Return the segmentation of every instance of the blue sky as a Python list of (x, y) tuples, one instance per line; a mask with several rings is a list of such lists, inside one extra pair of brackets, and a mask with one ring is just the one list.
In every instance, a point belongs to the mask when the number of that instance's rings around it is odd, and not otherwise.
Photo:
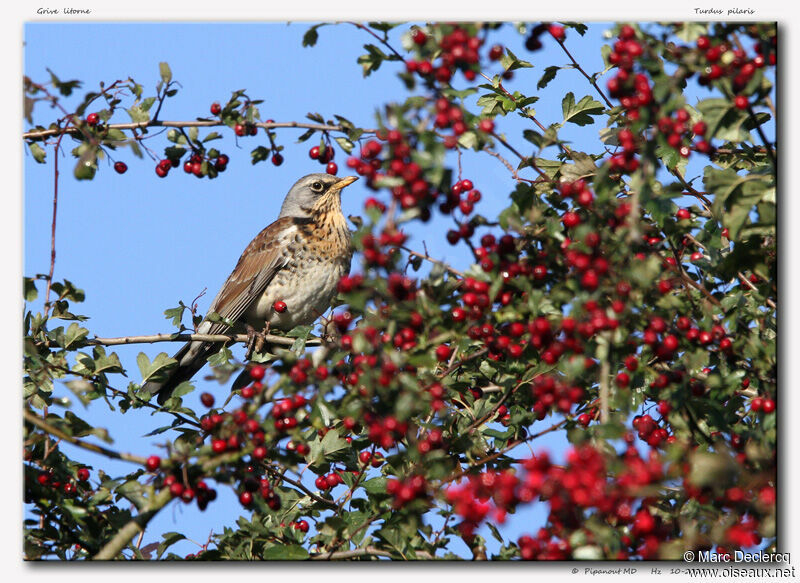
[[(203, 312), (250, 239), (276, 216), (286, 190), (299, 176), (322, 169), (306, 155), (312, 142), (294, 144), (299, 131), (288, 130), (279, 133), (286, 161), (279, 169), (267, 163), (251, 166), (248, 153), (262, 138), (244, 138), (238, 148), (230, 132), (214, 144), (232, 158), (227, 172), (215, 181), (199, 180), (176, 170), (163, 180), (154, 176), (154, 162), (139, 160), (123, 149), (114, 155), (128, 164), (130, 170), (122, 176), (103, 166), (94, 181), (77, 183), (70, 175), (72, 158), (62, 159), (55, 279), (66, 277), (88, 292), (79, 312), (91, 316), (86, 325), (98, 336), (118, 336), (172, 331), (162, 310), (190, 301), (207, 287), (199, 306)], [(131, 77), (151, 91), (158, 80), (158, 62), (167, 60), (182, 89), (162, 108), (161, 119), (187, 120), (206, 115), (212, 101), (226, 101), (232, 90), (245, 89), (251, 97), (262, 99), (261, 116), (279, 121), (302, 120), (308, 111), (318, 112), (327, 118), (339, 113), (359, 125), (374, 126), (374, 109), (407, 94), (395, 73), (400, 64), (388, 63), (366, 80), (355, 60), (370, 37), (346, 24), (322, 28), (316, 48), (302, 48), (301, 39), (309, 24), (180, 23), (158, 24), (67, 24), (59, 22), (26, 25), (23, 72), (36, 81), (48, 80), (47, 67), (63, 79), (84, 80), (75, 102), (100, 83)], [(52, 151), (47, 166), (36, 165), (28, 155), (24, 164), (24, 274), (45, 273), (49, 267), (49, 235), (52, 198)], [(204, 541), (211, 529), (218, 531), (244, 513), (227, 487), (219, 487), (220, 498), (203, 513), (176, 503), (160, 514), (149, 526), (144, 543), (156, 541), (164, 531), (181, 530), (195, 540)], [(140, 436), (170, 420), (143, 413), (107, 416), (105, 405), (97, 404), (84, 411), (76, 404), (76, 414), (110, 430), (118, 450), (144, 454), (156, 452), (159, 439)], [(462, 161), (466, 174), (485, 195), (478, 210), (489, 217), (505, 206), (514, 181), (495, 158), (467, 154)], [(535, 64), (534, 70), (519, 72), (507, 87), (531, 92), (547, 64), (567, 64), (567, 58), (549, 42), (547, 49), (529, 56), (520, 48), (524, 39), (508, 28), (494, 39)], [(560, 97), (567, 91), (598, 98), (577, 71), (564, 71), (540, 94), (536, 116), (545, 124), (561, 120)], [(424, 240), (431, 254), (463, 268), (467, 262), (463, 247), (449, 247), (440, 235), (450, 224), (436, 222), (410, 229), (411, 245), (420, 249)], [(568, 47), (589, 73), (603, 69), (598, 51), (606, 25), (594, 25), (584, 38), (569, 30)], [(178, 345), (158, 344), (117, 350), (133, 381), (139, 380), (134, 356), (142, 349), (151, 357), (163, 350), (171, 354)], [(601, 125), (564, 129), (578, 150), (597, 151), (597, 133)], [(501, 531), (514, 540), (521, 532), (534, 532), (542, 520), (540, 514), (513, 517)], [(360, 214), (364, 198), (372, 194), (359, 181), (344, 192), (344, 214)], [(498, 131), (505, 131), (524, 147), (518, 136), (523, 124), (515, 118), (497, 119)], [(85, 458), (113, 475), (131, 470), (132, 466)], [(563, 435), (557, 433), (533, 444), (559, 452), (563, 447)], [(192, 406), (204, 388), (216, 392), (219, 401), (228, 388), (209, 384), (187, 399)], [(39, 104), (35, 113), (37, 123), (48, 124), (52, 114)], [(180, 554), (197, 551), (196, 545), (181, 543), (172, 548)], [(343, 151), (336, 152), (341, 175), (345, 174)], [(163, 148), (164, 136), (151, 139), (153, 149)], [(124, 111), (111, 121), (128, 121)]]

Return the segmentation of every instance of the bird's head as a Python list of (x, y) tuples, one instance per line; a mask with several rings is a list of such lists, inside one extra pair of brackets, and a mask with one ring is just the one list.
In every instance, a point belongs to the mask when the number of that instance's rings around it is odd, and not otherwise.
[(289, 191), (282, 205), (279, 218), (285, 217), (306, 218), (310, 217), (314, 208), (329, 201), (338, 203), (341, 190), (356, 181), (359, 177), (349, 176), (341, 178), (330, 174), (320, 173), (315, 173), (300, 178)]

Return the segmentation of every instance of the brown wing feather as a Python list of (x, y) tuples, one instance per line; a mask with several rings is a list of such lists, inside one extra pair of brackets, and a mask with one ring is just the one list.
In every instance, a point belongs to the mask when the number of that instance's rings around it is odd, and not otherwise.
[[(285, 251), (291, 235), (294, 231), (293, 220), (289, 216), (277, 220), (263, 230), (251, 241), (209, 308), (209, 312), (215, 312), (227, 320), (235, 322), (243, 315), (253, 302), (257, 301), (277, 272), (286, 265), (289, 256)], [(227, 326), (221, 323), (215, 323), (207, 333), (214, 334), (227, 330)]]

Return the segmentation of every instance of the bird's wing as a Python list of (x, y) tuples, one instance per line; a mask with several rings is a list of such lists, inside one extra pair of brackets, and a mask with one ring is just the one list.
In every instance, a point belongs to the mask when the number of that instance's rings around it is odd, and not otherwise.
[[(233, 271), (225, 282), (209, 308), (209, 312), (215, 312), (227, 321), (236, 322), (252, 304), (258, 300), (276, 273), (288, 263), (289, 257), (286, 249), (298, 232), (293, 218), (285, 217), (277, 220), (264, 229), (252, 240), (243, 253)], [(229, 327), (223, 323), (219, 322), (210, 325), (205, 333), (216, 334), (225, 332)]]

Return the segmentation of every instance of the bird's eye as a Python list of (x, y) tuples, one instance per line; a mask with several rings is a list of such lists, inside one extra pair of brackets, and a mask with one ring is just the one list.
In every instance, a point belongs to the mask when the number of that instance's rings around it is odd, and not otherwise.
[(310, 186), (311, 189), (315, 192), (319, 193), (323, 191), (324, 187), (324, 185), (319, 181), (314, 181)]

